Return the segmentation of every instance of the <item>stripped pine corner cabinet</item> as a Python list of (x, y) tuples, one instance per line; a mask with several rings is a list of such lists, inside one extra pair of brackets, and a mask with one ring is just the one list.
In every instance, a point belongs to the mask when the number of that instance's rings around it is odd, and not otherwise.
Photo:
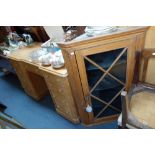
[(144, 44), (146, 32), (149, 27), (126, 27), (114, 32), (95, 37), (88, 38), (83, 40), (75, 40), (68, 42), (63, 43), (59, 43), (59, 45), (62, 50), (69, 76), (68, 76), (72, 91), (80, 117), (81, 121), (84, 125), (90, 125), (113, 121), (116, 120), (121, 112), (121, 92), (124, 90), (128, 91), (130, 89), (132, 82), (135, 63), (135, 52), (140, 51), (144, 48)]

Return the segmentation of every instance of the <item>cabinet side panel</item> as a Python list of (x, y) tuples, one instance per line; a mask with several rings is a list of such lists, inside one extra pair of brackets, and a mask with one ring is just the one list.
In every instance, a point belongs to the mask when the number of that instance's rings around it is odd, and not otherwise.
[(56, 111), (60, 114), (62, 115), (66, 118), (70, 120), (74, 123), (79, 123), (79, 119), (77, 111), (75, 105), (71, 90), (70, 85), (68, 79), (68, 77), (62, 77), (55, 75), (50, 74), (48, 73), (44, 73), (44, 77), (45, 79), (49, 90), (55, 104)]
[(74, 99), (76, 103), (77, 108), (80, 116), (81, 122), (85, 123), (83, 124), (87, 124), (89, 123), (89, 119), (86, 111), (85, 110), (85, 106), (83, 92), (81, 85), (78, 69), (75, 55), (74, 51), (73, 51), (69, 49), (62, 49), (63, 55), (65, 60), (65, 64), (68, 72), (68, 77), (72, 92)]

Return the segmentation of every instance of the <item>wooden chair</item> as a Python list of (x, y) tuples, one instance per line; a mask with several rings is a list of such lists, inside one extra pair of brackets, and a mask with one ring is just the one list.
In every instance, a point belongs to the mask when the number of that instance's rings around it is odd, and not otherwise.
[[(120, 126), (121, 123), (122, 128), (142, 128), (140, 129), (147, 128), (155, 128), (155, 85), (147, 83), (146, 82), (146, 78), (148, 66), (148, 61), (149, 63), (150, 58), (155, 58), (155, 49), (145, 49), (141, 54), (137, 52), (136, 55), (136, 59), (135, 76), (133, 81), (133, 85), (129, 92), (124, 91), (121, 93), (122, 101), (122, 113), (118, 120)], [(139, 68), (141, 67), (140, 60), (143, 60), (142, 79), (143, 80), (139, 81)], [(150, 67), (154, 67), (155, 69), (155, 65)]]

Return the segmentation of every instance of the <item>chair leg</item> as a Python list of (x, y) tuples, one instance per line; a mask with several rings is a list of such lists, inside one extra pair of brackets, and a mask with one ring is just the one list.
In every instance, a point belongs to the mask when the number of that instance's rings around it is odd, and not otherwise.
[(127, 113), (127, 99), (126, 101), (127, 92), (126, 91), (122, 91), (121, 95), (122, 107), (122, 129), (126, 129)]
[(123, 129), (127, 129), (126, 125), (124, 124), (123, 123), (121, 128)]
[(118, 125), (118, 129), (129, 129), (125, 126), (122, 126)]
[(118, 124), (118, 129), (122, 129), (123, 128), (119, 125)]

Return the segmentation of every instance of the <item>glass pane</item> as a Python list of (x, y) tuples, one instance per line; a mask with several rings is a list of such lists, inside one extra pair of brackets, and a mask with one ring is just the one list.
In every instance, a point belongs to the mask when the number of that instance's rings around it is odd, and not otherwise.
[[(87, 57), (103, 68), (106, 69), (108, 69), (113, 62), (118, 56), (122, 51), (124, 49), (122, 48), (118, 49), (105, 52), (100, 53), (87, 56)], [(94, 65), (93, 68), (96, 68)], [(89, 65), (88, 68), (90, 68)]]
[[(97, 118), (106, 117), (107, 116), (119, 114), (120, 112), (114, 109), (109, 106), (110, 107), (106, 107), (108, 108), (102, 112)], [(113, 105), (111, 106), (118, 108), (121, 112), (121, 97), (119, 96), (109, 105)]]
[(95, 118), (101, 110), (102, 109), (106, 106), (106, 105), (97, 100), (93, 98), (91, 98), (93, 111), (94, 115)]
[(123, 85), (118, 83), (117, 81), (112, 78), (108, 75), (107, 74), (104, 78), (98, 85), (92, 93), (95, 96), (107, 102), (108, 102), (120, 91), (123, 87)]
[(127, 49), (125, 52), (116, 63), (110, 71), (109, 73), (110, 73), (121, 81), (125, 83), (126, 79), (126, 72), (127, 58)]
[(113, 106), (117, 108), (121, 111), (122, 110), (121, 101), (121, 95), (120, 95), (110, 104)]
[(103, 72), (99, 69), (95, 67), (93, 66), (95, 65), (93, 65), (89, 62), (86, 60), (85, 59), (86, 70), (88, 82), (90, 89), (91, 89), (103, 74)]
[[(126, 74), (127, 54), (127, 49), (124, 53), (113, 66), (106, 76), (102, 79), (101, 78), (105, 73), (100, 69), (92, 64), (92, 63), (85, 59), (85, 63), (87, 76), (89, 88), (92, 95), (93, 95), (104, 102), (109, 103), (120, 92), (124, 86), (120, 81), (122, 81), (124, 84), (126, 80)], [(103, 103), (93, 98), (91, 99), (94, 116), (97, 116), (97, 118), (102, 117), (113, 115), (120, 113), (121, 109), (121, 99), (120, 94), (110, 105), (114, 107), (112, 107), (108, 106), (99, 116), (99, 114), (104, 108), (106, 105)], [(121, 48), (119, 49), (113, 50), (96, 54), (90, 55), (86, 57), (98, 65), (106, 70), (109, 68), (121, 53), (124, 49), (125, 48)], [(94, 87), (98, 80), (101, 80), (95, 88)], [(91, 89), (94, 88), (93, 90)]]

